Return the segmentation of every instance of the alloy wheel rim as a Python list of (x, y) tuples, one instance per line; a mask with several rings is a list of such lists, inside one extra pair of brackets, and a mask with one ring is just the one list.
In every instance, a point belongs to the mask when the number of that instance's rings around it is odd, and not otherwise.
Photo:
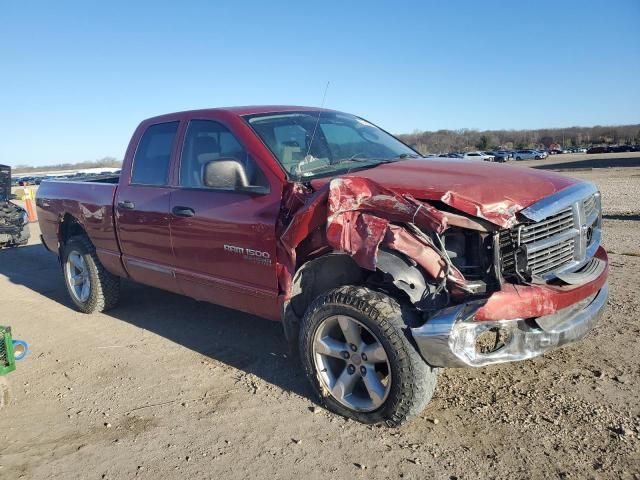
[(90, 293), (90, 283), (88, 266), (83, 257), (78, 251), (72, 251), (68, 256), (65, 269), (66, 278), (71, 292), (75, 299), (82, 303), (86, 302), (88, 300)]
[(389, 360), (383, 345), (370, 329), (356, 319), (346, 315), (336, 315), (325, 318), (317, 329), (313, 341), (313, 357), (318, 374), (323, 386), (336, 401), (353, 410), (364, 412), (374, 411), (384, 404), (389, 394), (392, 380)]

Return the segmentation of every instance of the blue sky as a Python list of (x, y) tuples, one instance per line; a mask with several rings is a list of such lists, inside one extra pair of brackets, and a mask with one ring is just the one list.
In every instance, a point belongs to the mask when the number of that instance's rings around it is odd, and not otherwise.
[(325, 105), (329, 107), (358, 114), (395, 133), (446, 128), (531, 128), (640, 122), (640, 0), (441, 1), (328, 1), (314, 2), (254, 1), (34, 1), (2, 2), (0, 17), (0, 163), (37, 165), (88, 160), (109, 156), (122, 157), (133, 128), (145, 117), (177, 110), (243, 104), (320, 104), (326, 81), (331, 81)]

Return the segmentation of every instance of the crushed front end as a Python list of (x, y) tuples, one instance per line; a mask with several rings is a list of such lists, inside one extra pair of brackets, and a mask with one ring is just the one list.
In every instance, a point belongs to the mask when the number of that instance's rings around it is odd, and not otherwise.
[[(608, 294), (608, 258), (601, 245), (601, 196), (594, 184), (566, 180), (555, 192), (532, 202), (525, 209), (515, 200), (491, 201), (457, 191), (449, 191), (434, 198), (418, 199), (410, 194), (391, 189), (372, 179), (353, 175), (333, 179), (310, 193), (299, 187), (288, 195), (287, 220), (280, 235), (278, 273), (286, 302), (292, 297), (293, 275), (306, 260), (328, 253), (348, 254), (364, 275), (336, 276), (335, 282), (360, 282), (371, 288), (388, 292), (412, 307), (418, 320), (408, 326), (422, 357), (433, 367), (478, 366), (530, 358), (581, 338), (589, 332), (602, 314)], [(303, 291), (302, 276), (298, 276), (296, 291)], [(523, 175), (540, 175), (525, 171)]]
[(600, 195), (595, 186), (588, 183), (576, 183), (517, 212), (518, 223), (508, 228), (498, 229), (491, 234), (491, 253), (496, 289), (489, 287), (486, 295), (478, 295), (453, 303), (446, 308), (432, 313), (424, 324), (410, 329), (422, 355), (429, 364), (440, 367), (478, 366), (527, 359), (584, 337), (593, 327), (602, 314), (608, 295), (608, 258), (601, 244), (601, 210)]

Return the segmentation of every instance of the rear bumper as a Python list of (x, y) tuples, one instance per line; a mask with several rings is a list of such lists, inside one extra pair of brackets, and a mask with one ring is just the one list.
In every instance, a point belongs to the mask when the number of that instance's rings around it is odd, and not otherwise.
[(604, 264), (596, 278), (590, 277), (584, 284), (567, 286), (545, 285), (519, 285), (505, 284), (502, 289), (486, 299), (457, 305), (441, 310), (420, 327), (410, 329), (423, 358), (433, 367), (458, 367), (479, 366), (528, 359), (582, 338), (592, 329), (601, 316), (608, 297), (608, 259), (605, 250), (600, 247), (594, 257)]
[(420, 327), (411, 329), (414, 338), (422, 355), (429, 364), (435, 367), (476, 367), (499, 363), (529, 359), (561, 346), (583, 338), (593, 327), (602, 315), (608, 295), (608, 283), (605, 283), (597, 293), (553, 314), (530, 320), (518, 319), (494, 321), (475, 321), (475, 315), (482, 303), (473, 302), (444, 309)]

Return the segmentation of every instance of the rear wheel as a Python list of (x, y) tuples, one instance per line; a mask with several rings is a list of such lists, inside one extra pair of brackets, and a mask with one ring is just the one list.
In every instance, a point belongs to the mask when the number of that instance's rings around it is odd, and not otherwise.
[(363, 287), (343, 286), (330, 291), (320, 297), (310, 306), (303, 319), (300, 337), (300, 350), (306, 372), (321, 402), (329, 409), (341, 415), (366, 423), (385, 423), (389, 426), (398, 426), (419, 414), (430, 400), (436, 385), (436, 372), (422, 360), (406, 333), (410, 314), (392, 297)]
[(70, 239), (64, 246), (62, 263), (65, 282), (70, 298), (79, 310), (84, 313), (102, 312), (114, 307), (118, 303), (120, 288), (120, 278), (106, 271), (98, 258), (95, 248), (85, 236), (77, 236)]

